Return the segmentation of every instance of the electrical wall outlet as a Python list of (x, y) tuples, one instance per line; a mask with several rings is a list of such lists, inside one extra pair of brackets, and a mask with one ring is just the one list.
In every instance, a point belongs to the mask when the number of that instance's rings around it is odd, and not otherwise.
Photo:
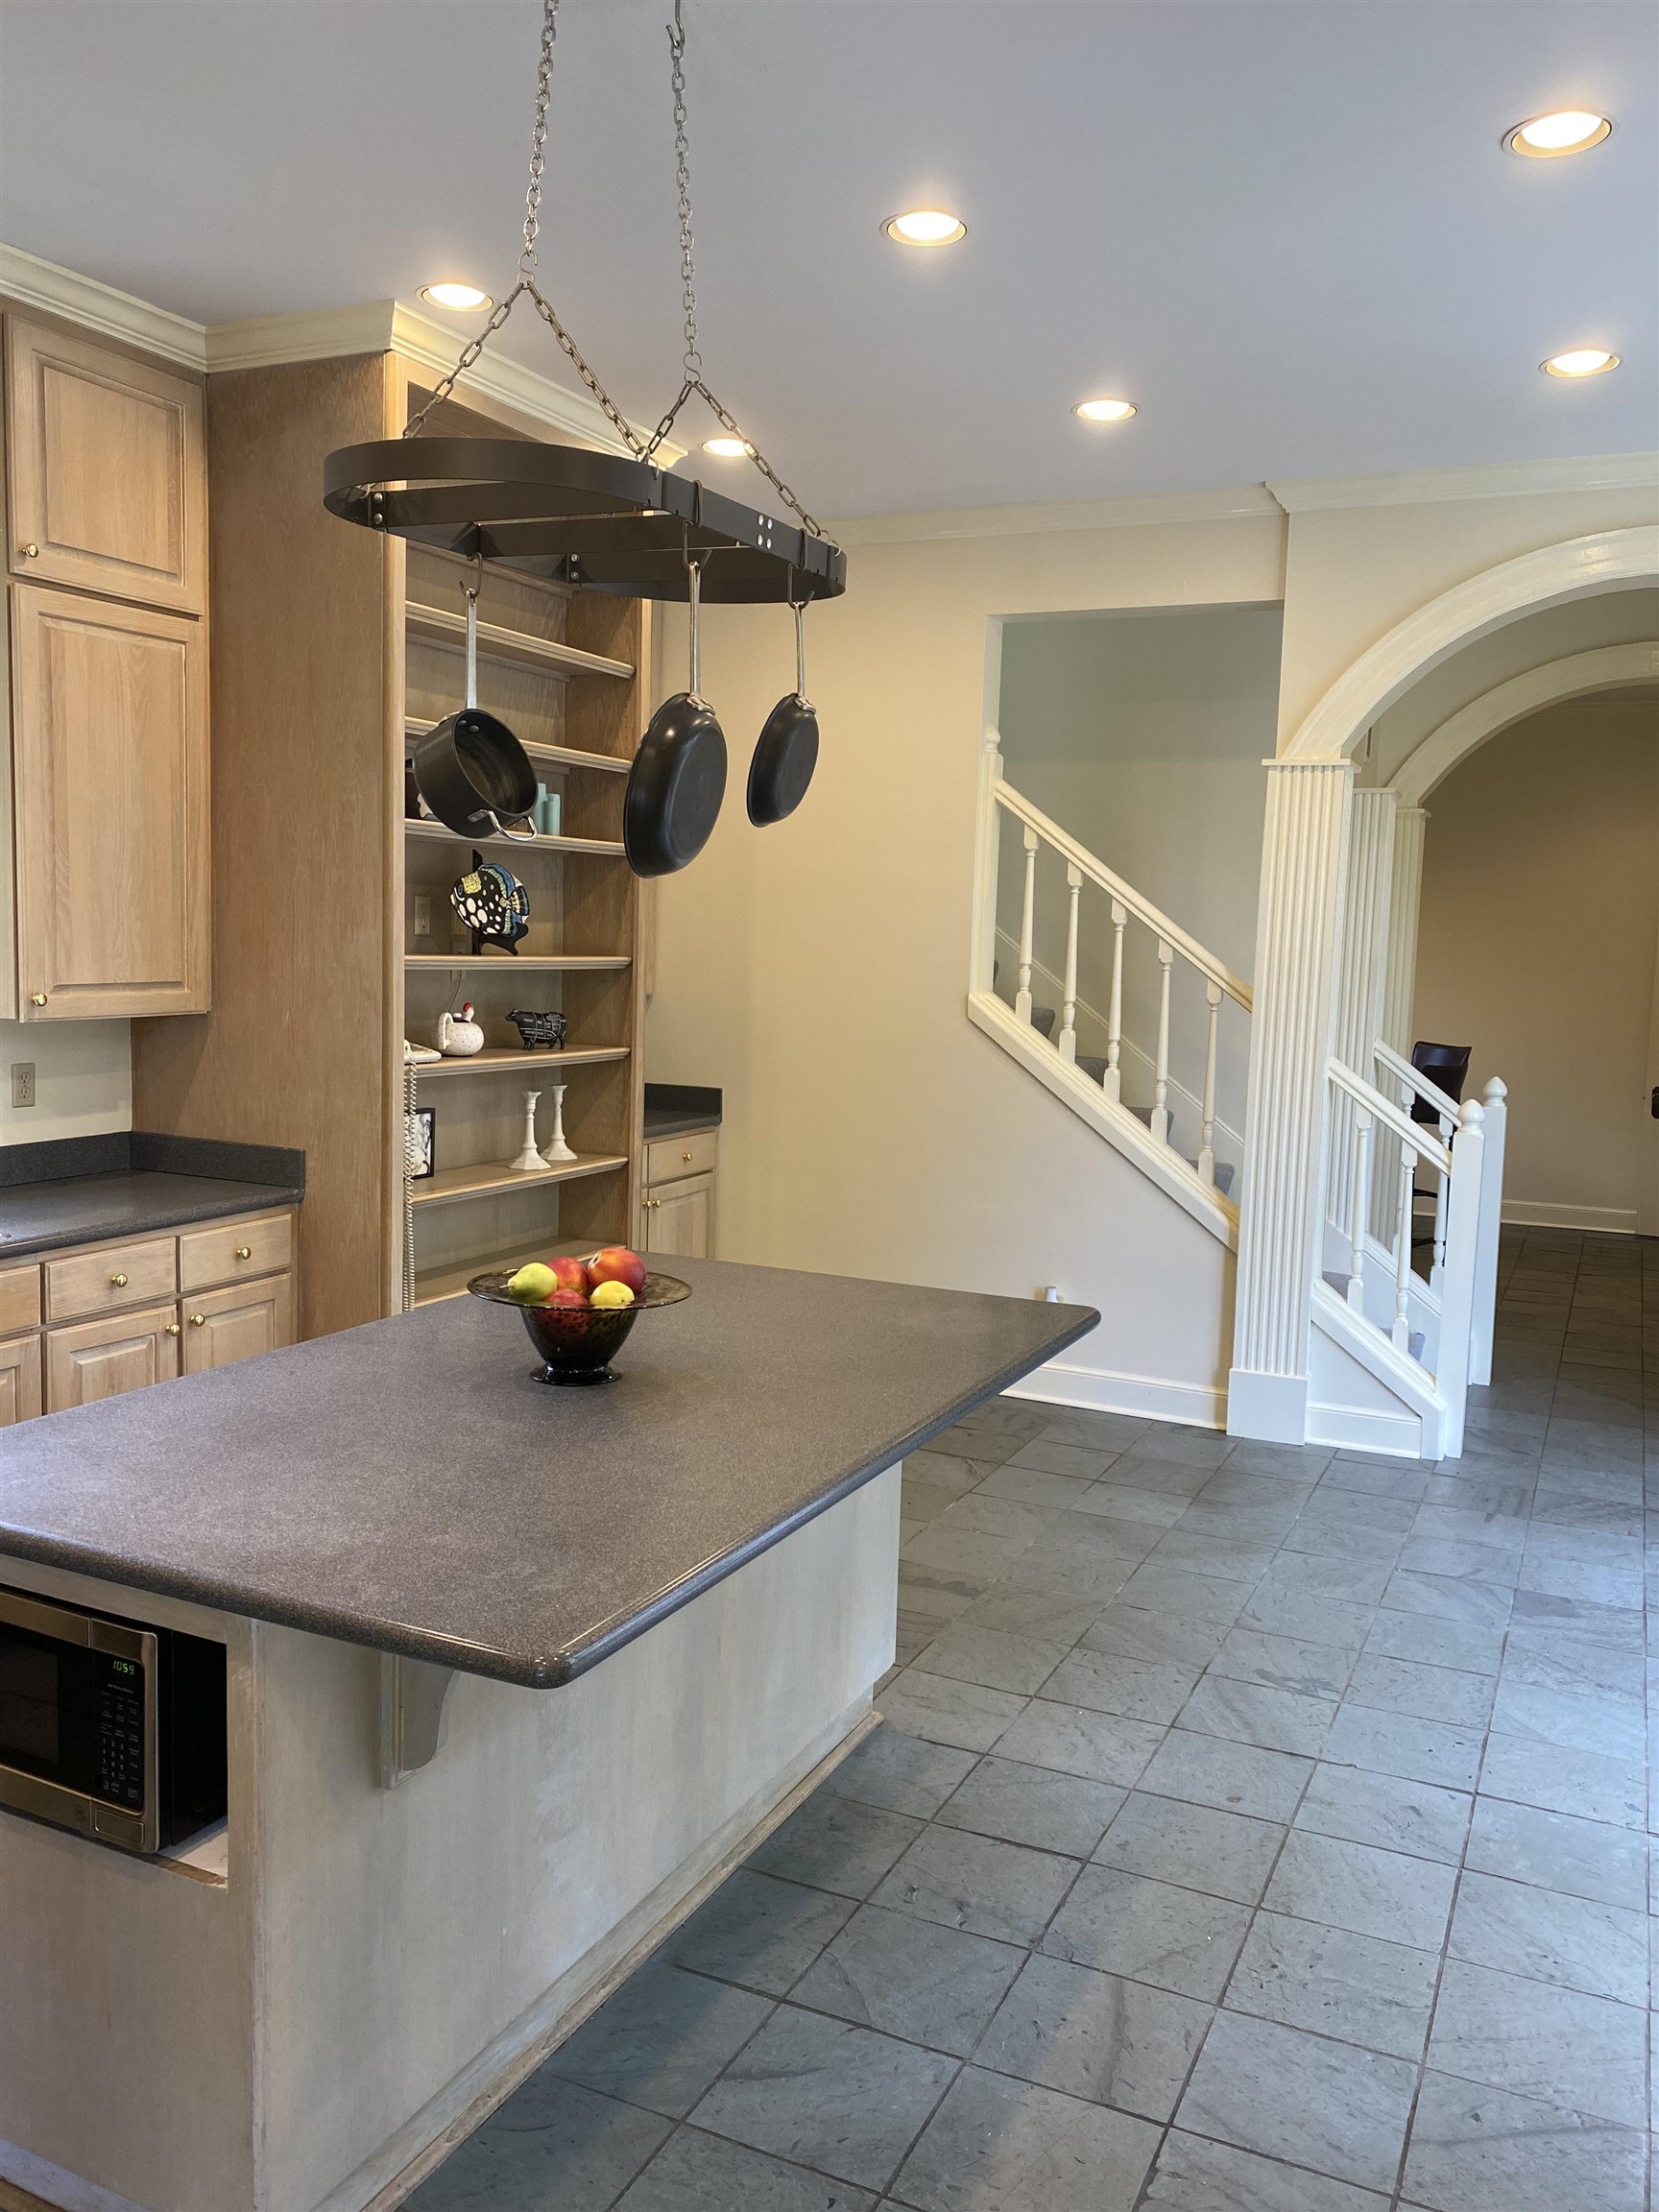
[(414, 932), (417, 937), (429, 937), (431, 933), (431, 895), (425, 892), (415, 892), (413, 901), (414, 920)]
[(11, 1095), (12, 1108), (33, 1108), (36, 1104), (36, 1065), (32, 1062), (11, 1063)]

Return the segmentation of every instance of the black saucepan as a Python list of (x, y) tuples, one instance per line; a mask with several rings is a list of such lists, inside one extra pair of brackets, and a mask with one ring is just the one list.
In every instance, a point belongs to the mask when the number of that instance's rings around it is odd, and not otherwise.
[(815, 710), (805, 695), (804, 604), (795, 604), (798, 685), (794, 693), (781, 699), (769, 714), (756, 745), (748, 780), (747, 806), (750, 819), (756, 826), (767, 826), (784, 819), (799, 806), (810, 783), (818, 756), (819, 734)]
[(477, 838), (496, 833), (528, 838), (536, 833), (527, 822), (538, 793), (534, 769), (518, 739), (501, 720), (476, 707), (477, 589), (467, 588), (466, 705), (439, 723), (419, 743), (411, 760), (416, 786), (430, 812), (459, 836)]
[(636, 875), (647, 878), (676, 873), (696, 857), (711, 833), (723, 800), (727, 772), (727, 747), (715, 711), (699, 696), (700, 563), (689, 563), (689, 689), (666, 700), (653, 717), (631, 766), (624, 802), (623, 838), (628, 863)]

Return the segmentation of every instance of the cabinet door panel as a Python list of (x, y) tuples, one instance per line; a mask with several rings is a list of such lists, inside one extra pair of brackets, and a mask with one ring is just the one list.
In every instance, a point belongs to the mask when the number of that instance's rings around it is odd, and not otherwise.
[(711, 1257), (713, 1219), (713, 1174), (706, 1174), (657, 1187), (645, 1194), (646, 1252), (651, 1255), (703, 1258)]
[(152, 606), (200, 613), (205, 600), (205, 489), (203, 392), (199, 383), (13, 316), (7, 322), (11, 567), (20, 577), (100, 591)]
[(172, 1304), (46, 1332), (46, 1396), (49, 1412), (88, 1404), (178, 1376), (179, 1368), (177, 1307)]
[(182, 1302), (184, 1372), (197, 1374), (294, 1343), (294, 1303), (292, 1275), (285, 1274), (202, 1294)]
[(204, 647), (200, 624), (30, 587), (13, 587), (12, 632), (19, 1013), (25, 1019), (66, 1019), (202, 1011), (207, 998), (208, 834)]
[(0, 1428), (39, 1416), (42, 1409), (41, 1340), (37, 1334), (0, 1343)]

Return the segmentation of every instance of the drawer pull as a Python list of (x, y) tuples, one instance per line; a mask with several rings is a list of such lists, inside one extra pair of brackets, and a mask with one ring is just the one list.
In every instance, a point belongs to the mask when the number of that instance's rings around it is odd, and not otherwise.
[(688, 1164), (693, 1160), (694, 1154), (689, 1150), (682, 1152), (682, 1161)]
[(204, 1313), (198, 1312), (190, 1316), (191, 1326), (199, 1328), (204, 1326), (206, 1317)]
[(115, 1287), (120, 1288), (127, 1286), (129, 1278), (125, 1272), (115, 1272), (109, 1276), (110, 1285)]
[(44, 1007), (48, 1002), (48, 994), (41, 992), (31, 993), (31, 1003), (37, 1007)]
[(178, 1337), (181, 1333), (181, 1325), (177, 1321), (165, 1324), (165, 1333), (171, 1336)]
[(235, 1248), (235, 1257), (240, 1261), (246, 1261), (252, 1258), (252, 1247), (244, 1244)]

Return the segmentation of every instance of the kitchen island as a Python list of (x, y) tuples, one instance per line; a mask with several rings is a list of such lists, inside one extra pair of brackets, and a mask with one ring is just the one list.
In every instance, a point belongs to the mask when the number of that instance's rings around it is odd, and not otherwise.
[(353, 2212), (392, 2203), (656, 1944), (870, 1725), (871, 1691), (893, 1657), (900, 1463), (904, 1454), (1079, 1337), (1096, 1319), (1086, 1310), (686, 1261), (690, 1301), (640, 1316), (612, 1388), (544, 1388), (517, 1315), (466, 1298), (38, 1423), (0, 1439), (0, 1583), (224, 1644), (228, 1667), (228, 1815), (223, 1833), (174, 1858), (136, 1858), (9, 1813), (0, 1821), (0, 2173), (57, 2204), (120, 2212)]

